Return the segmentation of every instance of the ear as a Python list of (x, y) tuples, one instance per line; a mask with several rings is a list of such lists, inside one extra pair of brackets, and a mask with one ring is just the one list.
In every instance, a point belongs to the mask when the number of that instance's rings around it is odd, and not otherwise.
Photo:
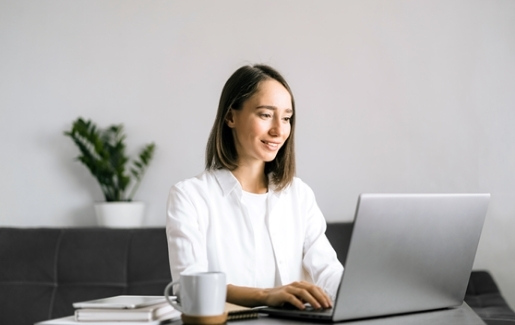
[(229, 128), (234, 128), (235, 126), (235, 124), (233, 110), (231, 107), (227, 112), (225, 119), (225, 121)]

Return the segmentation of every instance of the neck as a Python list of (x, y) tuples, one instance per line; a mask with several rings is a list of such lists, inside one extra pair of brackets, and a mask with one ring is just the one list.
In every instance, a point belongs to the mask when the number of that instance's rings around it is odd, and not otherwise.
[(260, 166), (240, 166), (232, 172), (241, 185), (244, 191), (258, 194), (262, 194), (268, 192), (268, 179), (264, 172), (264, 163)]

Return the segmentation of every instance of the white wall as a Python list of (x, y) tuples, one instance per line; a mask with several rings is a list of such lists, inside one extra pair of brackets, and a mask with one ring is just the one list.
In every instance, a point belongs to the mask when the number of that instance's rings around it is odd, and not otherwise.
[(92, 119), (102, 126), (121, 122), (127, 127), (129, 149), (139, 150), (143, 144), (155, 140), (158, 152), (135, 198), (148, 202), (147, 226), (164, 225), (167, 191), (173, 183), (202, 171), (205, 144), (217, 106), (219, 93), (227, 77), (242, 64), (262, 62), (276, 66), (288, 79), (297, 98), (297, 128), (298, 175), (312, 186), (328, 221), (351, 220), (359, 192), (491, 192), (492, 199), (474, 268), (490, 269), (511, 305), (515, 306), (514, 252), (515, 212), (515, 108), (515, 2), (510, 0), (336, 1), (250, 1), (226, 0), (210, 1), (50, 0), (44, 1), (0, 0), (0, 226), (87, 226), (95, 224), (92, 202), (102, 200), (100, 189), (84, 167), (72, 159), (79, 153), (70, 140), (62, 134), (78, 116)]

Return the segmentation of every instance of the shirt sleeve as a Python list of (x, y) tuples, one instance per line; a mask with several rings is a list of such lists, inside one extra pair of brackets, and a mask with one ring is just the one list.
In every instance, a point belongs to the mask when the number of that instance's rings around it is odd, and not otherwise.
[(196, 197), (190, 193), (179, 183), (170, 189), (167, 205), (167, 212), (166, 229), (168, 245), (170, 266), (172, 275), (172, 279), (177, 280), (180, 278), (180, 273), (185, 273), (202, 272), (208, 270), (208, 263), (206, 247), (206, 228), (203, 221), (199, 216), (198, 204), (195, 203)]
[(307, 223), (304, 244), (304, 250), (303, 265), (316, 285), (325, 290), (334, 302), (343, 271), (343, 267), (337, 258), (336, 252), (325, 235), (327, 225), (324, 217), (316, 202), (313, 191), (306, 184), (303, 194), (306, 203), (307, 219)]

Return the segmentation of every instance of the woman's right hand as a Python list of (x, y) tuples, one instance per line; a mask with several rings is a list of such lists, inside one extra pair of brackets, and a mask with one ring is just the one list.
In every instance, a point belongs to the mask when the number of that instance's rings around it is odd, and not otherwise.
[(305, 303), (309, 303), (314, 309), (326, 309), (332, 307), (331, 300), (327, 294), (319, 287), (311, 283), (303, 281), (298, 282), (294, 282), (290, 284), (270, 289), (265, 289), (264, 304), (268, 306), (281, 306), (286, 303), (289, 303), (299, 309), (305, 309)]

